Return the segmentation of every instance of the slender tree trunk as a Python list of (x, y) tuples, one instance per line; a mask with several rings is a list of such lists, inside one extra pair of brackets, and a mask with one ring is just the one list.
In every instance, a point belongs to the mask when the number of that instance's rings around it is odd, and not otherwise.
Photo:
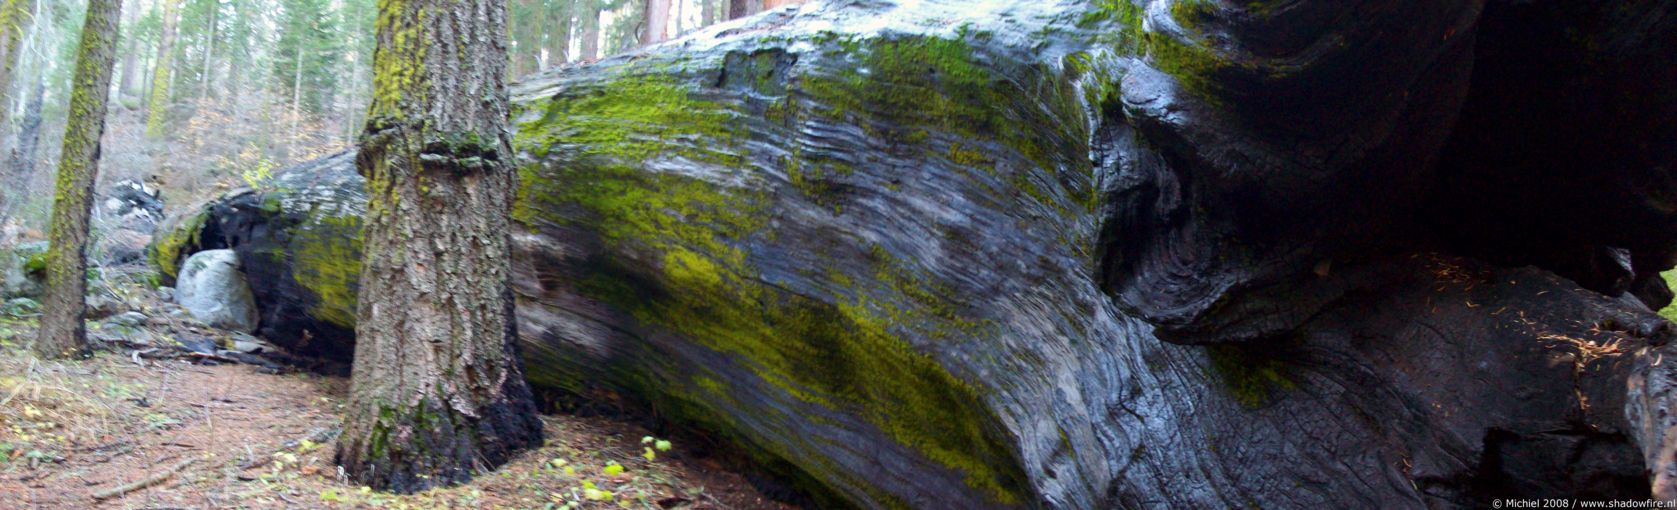
[(181, 0), (162, 0), (162, 24), (159, 36), (158, 50), (154, 62), (154, 70), (147, 110), (147, 136), (154, 138), (163, 137), (168, 110), (170, 91), (171, 63), (177, 18), (178, 5)]
[(65, 132), (49, 234), (48, 269), (39, 334), (34, 349), (39, 356), (50, 358), (85, 355), (88, 351), (85, 335), (86, 246), (88, 242), (93, 187), (96, 180), (111, 77), (118, 37), (121, 0), (90, 0), (79, 47), (70, 103), (70, 115)]
[(16, 185), (20, 187), (28, 184), (36, 164), (36, 156), (43, 117), (42, 107), (44, 102), (45, 78), (41, 73), (37, 73), (29, 95), (26, 101), (24, 111), (14, 150), (14, 159), (11, 166)]
[(720, 0), (698, 0), (700, 4), (701, 16), (701, 27), (709, 26), (717, 22), (717, 2)]
[(514, 0), (519, 4), (514, 17), (510, 22), (511, 36), (515, 46), (512, 56), (510, 77), (514, 78), (525, 75), (538, 69), (541, 49), (540, 41), (544, 19), (542, 15), (542, 0)]
[(575, 0), (556, 0), (554, 9), (550, 13), (552, 17), (549, 23), (551, 28), (546, 39), (547, 59), (543, 68), (569, 62), (570, 58), (570, 44), (573, 33), (573, 23), (576, 4)]
[(374, 95), (357, 164), (368, 183), (369, 195), (351, 397), (335, 460), (356, 480), (379, 489), (407, 492), (470, 480), (475, 466), (498, 467), (520, 450), (540, 443), (542, 429), (519, 360), (510, 286), (510, 208), (515, 186), (507, 116), (505, 2), (498, 0), (410, 0), (380, 3), (373, 90), (391, 91)]
[(578, 0), (585, 6), (581, 11), (582, 39), (580, 43), (580, 60), (594, 60), (600, 58), (600, 25), (601, 9), (600, 0)]
[(729, 19), (737, 19), (762, 11), (762, 0), (730, 0)]
[(21, 45), (25, 28), (24, 21), (32, 16), (34, 0), (5, 0), (0, 5), (0, 133), (4, 133), (9, 127), (9, 115), (12, 110), (11, 91), (16, 62), (22, 57)]
[(214, 68), (213, 59), (218, 28), (219, 3), (217, 2), (210, 7), (210, 14), (208, 32), (206, 42), (206, 48), (203, 60), (202, 88), (199, 101), (204, 102), (209, 98)]
[[(138, 92), (140, 82), (137, 75), (140, 71), (139, 62), (138, 37), (130, 33), (121, 52), (122, 58), (120, 69), (120, 78), (119, 93), (124, 97), (134, 97)], [(138, 13), (143, 9), (143, 0), (130, 0), (129, 5), (125, 6), (123, 26), (134, 27), (138, 18)]]
[(670, 0), (645, 0), (645, 17), (641, 39), (641, 44), (652, 44), (666, 40), (668, 36), (668, 25), (670, 10)]
[[(303, 65), (305, 56), (303, 43), (299, 43), (296, 56), (296, 62), (295, 71), (293, 79), (293, 93), (291, 109), (292, 113), (291, 125), (288, 134), (294, 140), (297, 136), (297, 132), (299, 128), (299, 120), (301, 117), (301, 96), (302, 92), (301, 88), (303, 71)], [(288, 153), (290, 144), (288, 142)]]

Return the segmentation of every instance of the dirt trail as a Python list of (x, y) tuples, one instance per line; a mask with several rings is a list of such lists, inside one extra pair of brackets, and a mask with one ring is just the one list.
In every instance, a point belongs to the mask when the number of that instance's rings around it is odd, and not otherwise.
[[(175, 359), (137, 360), (129, 354), (108, 351), (87, 362), (37, 362), (12, 344), (25, 337), (14, 324), (1, 328), (0, 374), (0, 440), (0, 506), (7, 508), (216, 508), (564, 508), (567, 503), (579, 508), (786, 508), (763, 497), (740, 476), (722, 471), (713, 462), (685, 457), (679, 444), (642, 443), (644, 430), (607, 419), (557, 415), (545, 416), (549, 444), (465, 486), (400, 497), (366, 491), (342, 480), (331, 462), (331, 437), (348, 381), (307, 374), (269, 375), (247, 365), (198, 366)], [(95, 497), (138, 484), (143, 487), (102, 498)]]

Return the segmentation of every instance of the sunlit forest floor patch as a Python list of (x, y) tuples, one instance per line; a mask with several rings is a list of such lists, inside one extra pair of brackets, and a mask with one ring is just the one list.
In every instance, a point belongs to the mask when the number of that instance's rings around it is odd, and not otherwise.
[(103, 351), (88, 361), (38, 362), (22, 347), (33, 334), (32, 321), (0, 318), (0, 443), (0, 501), (13, 508), (384, 508), (396, 509), (725, 508), (786, 508), (760, 495), (743, 476), (726, 471), (714, 460), (692, 456), (682, 444), (653, 436), (638, 426), (604, 417), (544, 415), (547, 444), (466, 485), (404, 496), (376, 493), (345, 480), (332, 463), (333, 441), (348, 380), (303, 373), (271, 375), (252, 365), (196, 365), (180, 359), (145, 359), (128, 350)]

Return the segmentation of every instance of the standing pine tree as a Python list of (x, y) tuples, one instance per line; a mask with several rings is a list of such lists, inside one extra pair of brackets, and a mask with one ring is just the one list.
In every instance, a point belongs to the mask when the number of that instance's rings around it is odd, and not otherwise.
[(96, 180), (118, 34), (121, 0), (90, 0), (78, 52), (69, 109), (56, 185), (56, 192), (49, 234), (48, 275), (38, 339), (33, 349), (41, 356), (51, 358), (83, 355), (88, 351), (85, 337), (86, 247), (88, 241), (93, 187)]
[(400, 493), (470, 480), (475, 468), (499, 466), (520, 450), (540, 442), (542, 429), (518, 357), (509, 278), (510, 209), (515, 183), (508, 128), (505, 0), (409, 0), (379, 3), (372, 100), (357, 162), (369, 192), (351, 396), (335, 458), (352, 477), (367, 485)]
[(158, 45), (149, 99), (147, 106), (147, 137), (158, 138), (163, 136), (170, 103), (170, 88), (173, 63), (173, 48), (176, 36), (176, 28), (180, 0), (160, 0), (162, 25), (158, 37)]

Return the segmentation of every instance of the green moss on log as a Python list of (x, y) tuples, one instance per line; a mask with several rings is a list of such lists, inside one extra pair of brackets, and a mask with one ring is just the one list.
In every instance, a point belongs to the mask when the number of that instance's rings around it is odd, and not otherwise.
[[(963, 473), (968, 484), (1002, 504), (1024, 502), (1026, 482), (984, 405), (980, 391), (948, 372), (935, 360), (913, 349), (895, 328), (901, 319), (915, 318), (937, 330), (972, 333), (979, 321), (965, 318), (902, 265), (887, 256), (875, 256), (876, 274), (858, 275), (854, 299), (838, 304), (785, 292), (760, 280), (741, 245), (753, 238), (773, 238), (763, 207), (770, 198), (746, 173), (736, 141), (748, 128), (734, 107), (703, 99), (689, 92), (694, 79), (664, 67), (651, 74), (623, 73), (597, 87), (582, 87), (560, 94), (538, 117), (523, 120), (516, 145), (543, 162), (524, 166), (516, 218), (535, 228), (543, 221), (585, 227), (595, 231), (616, 257), (592, 262), (577, 290), (634, 316), (640, 323), (680, 335), (713, 350), (733, 355), (743, 366), (800, 401), (858, 415), (900, 443), (938, 463)], [(647, 162), (672, 157), (706, 165), (708, 171), (740, 172), (738, 183), (727, 184), (659, 171)], [(718, 430), (740, 430), (696, 395), (681, 420), (707, 424)], [(979, 70), (945, 58), (938, 65), (952, 69), (952, 80), (989, 82)], [(718, 377), (695, 383), (693, 391), (726, 391)], [(944, 99), (949, 126), (959, 125), (957, 106)], [(925, 54), (916, 48), (897, 56), (900, 67)], [(660, 386), (648, 386), (646, 396), (678, 395)], [(784, 459), (809, 458), (789, 449), (772, 453)], [(819, 464), (803, 464), (800, 469), (821, 471)], [(1004, 129), (994, 116), (988, 129)]]
[[(1670, 320), (1677, 321), (1677, 303), (1674, 303), (1660, 312), (1660, 315)], [(1663, 274), (1668, 286), (1672, 288), (1677, 288), (1677, 269)]]
[(205, 210), (185, 218), (179, 225), (172, 228), (164, 228), (148, 250), (150, 261), (164, 276), (166, 281), (173, 281), (178, 275), (183, 250), (200, 245), (200, 236), (210, 212)]
[(318, 298), (309, 314), (317, 320), (351, 329), (355, 328), (355, 316), (358, 300), (356, 291), (361, 267), (362, 239), (362, 220), (356, 216), (326, 216), (311, 218), (311, 224), (295, 226), (289, 245), (290, 265), (293, 276), (299, 284), (316, 294)]

